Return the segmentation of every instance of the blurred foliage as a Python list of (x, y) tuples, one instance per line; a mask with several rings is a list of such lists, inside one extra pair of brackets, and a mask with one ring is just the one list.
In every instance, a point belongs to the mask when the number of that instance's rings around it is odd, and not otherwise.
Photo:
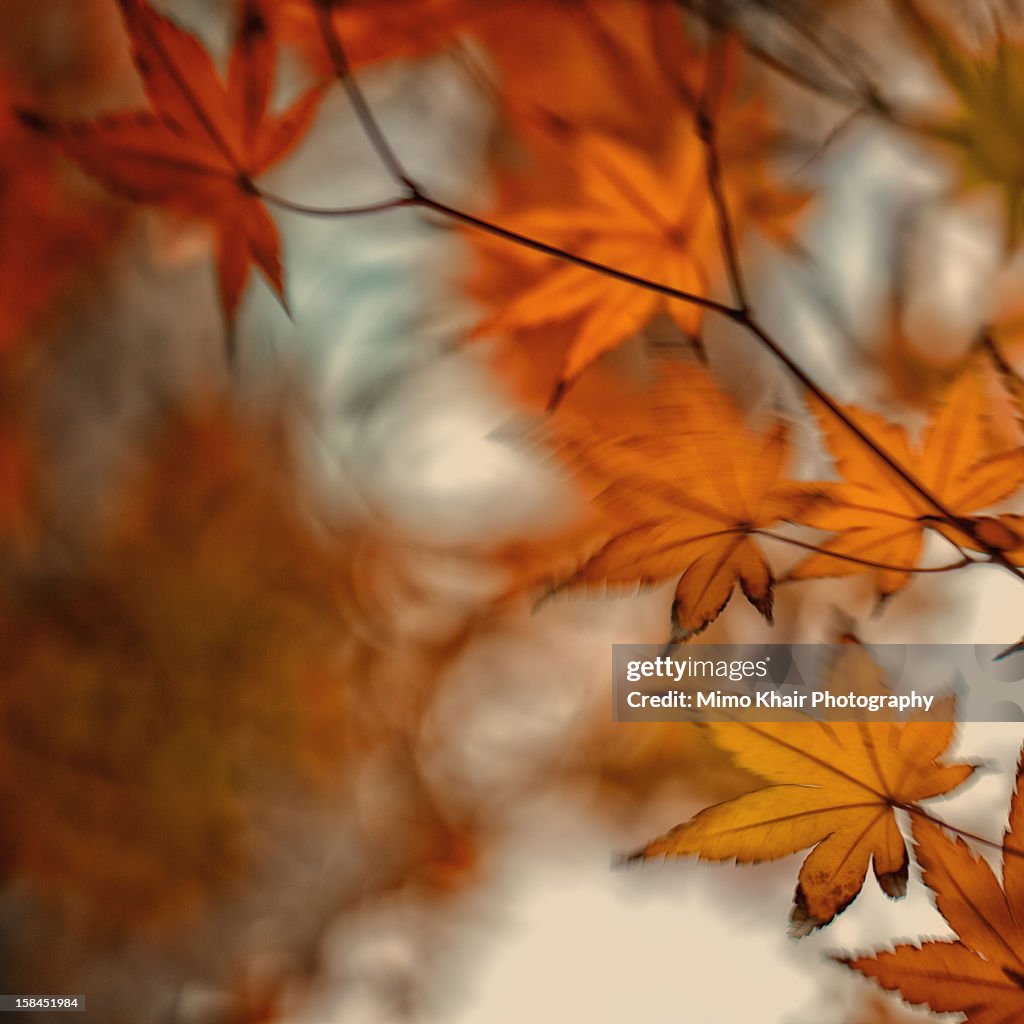
[(321, 779), (347, 754), (346, 687), (338, 649), (346, 634), (336, 583), (339, 554), (316, 537), (295, 507), (294, 486), (283, 439), (222, 405), (187, 411), (161, 425), (148, 447), (142, 469), (117, 499), (118, 519), (88, 550), (65, 559), (43, 537), (4, 574), (1, 648), (5, 683), (2, 703), (3, 819), (7, 870), (94, 902), (94, 911), (135, 923), (176, 911), (236, 876), (245, 846), (246, 804), (275, 770)]

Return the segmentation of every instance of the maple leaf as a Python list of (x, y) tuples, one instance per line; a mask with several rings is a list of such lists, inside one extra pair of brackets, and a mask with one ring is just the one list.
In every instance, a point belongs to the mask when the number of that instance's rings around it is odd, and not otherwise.
[[(678, 13), (665, 3), (610, 5), (622, 19), (613, 35), (600, 18), (601, 5), (571, 4), (552, 24), (557, 38), (545, 40), (544, 51), (552, 54), (542, 95), (523, 63), (535, 60), (512, 32), (512, 18), (494, 23), (506, 26), (501, 36), (495, 27), (485, 38), (502, 72), (501, 104), (533, 162), (533, 188), (524, 198), (505, 167), (498, 165), (500, 201), (486, 217), (571, 253), (693, 295), (705, 296), (723, 271), (716, 210), (708, 183), (705, 147), (695, 127), (695, 96), (709, 61), (722, 61), (723, 81), (708, 112), (722, 127), (718, 137), (724, 195), (740, 232), (753, 224), (784, 243), (791, 239), (786, 227), (807, 204), (808, 193), (775, 187), (767, 165), (775, 142), (766, 106), (759, 100), (739, 102), (736, 95), (738, 47), (733, 39), (702, 54), (689, 41)], [(572, 381), (597, 358), (639, 332), (660, 313), (671, 319), (685, 335), (696, 335), (704, 317), (700, 307), (597, 275), (584, 267), (505, 250), (496, 256), (514, 265), (481, 296), (494, 310), (476, 328), (474, 336), (518, 336), (549, 324), (562, 324), (571, 336), (559, 374), (559, 382)], [(484, 262), (494, 258), (495, 241), (472, 239)], [(586, 114), (575, 120), (565, 115), (564, 97)], [(517, 262), (531, 271), (524, 283), (514, 269)], [(600, 84), (577, 97), (581, 80)], [(623, 75), (623, 63), (636, 72)], [(628, 117), (621, 109), (629, 97)]]
[[(592, 133), (575, 138), (571, 158), (580, 171), (581, 205), (537, 210), (517, 220), (516, 229), (544, 240), (554, 240), (576, 254), (690, 293), (705, 294), (708, 279), (692, 248), (694, 234), (702, 230), (710, 210), (705, 201), (707, 189), (701, 149), (685, 137), (680, 139), (662, 174), (652, 165), (648, 156), (608, 136)], [(598, 357), (644, 327), (659, 310), (668, 313), (686, 333), (694, 333), (701, 322), (701, 311), (696, 306), (673, 301), (625, 282), (609, 280), (584, 267), (561, 263), (478, 328), (478, 335), (579, 317), (579, 325), (560, 376), (570, 381)]]
[(138, 202), (159, 204), (210, 222), (215, 233), (220, 299), (229, 323), (234, 319), (253, 262), (259, 267), (283, 303), (285, 298), (278, 232), (252, 181), (287, 156), (308, 130), (322, 91), (311, 89), (280, 115), (271, 114), (269, 106), (275, 51), (266, 27), (261, 0), (246, 0), (225, 82), (199, 41), (142, 0), (118, 0), (132, 43), (135, 62), (152, 105), (152, 111), (109, 115), (94, 121), (56, 122), (26, 112), (24, 121), (58, 141), (63, 151), (111, 192)]
[(549, 140), (552, 127), (583, 126), (626, 138), (641, 146), (655, 147), (666, 138), (665, 121), (646, 114), (656, 109), (664, 115), (679, 101), (656, 57), (667, 50), (678, 68), (694, 74), (695, 87), (704, 62), (686, 38), (677, 9), (661, 0), (534, 0), (525, 17), (523, 4), (507, 4), (473, 25), (472, 38), (486, 50), (487, 64), (495, 82), (494, 97), (505, 123), (532, 148)]
[(931, 940), (920, 945), (903, 944), (871, 956), (835, 958), (891, 990), (898, 990), (908, 1003), (923, 1004), (940, 1013), (964, 1012), (967, 1024), (1007, 1024), (1024, 1019), (1024, 799), (1021, 792), (1022, 772), (1018, 765), (1017, 781), (1003, 843), (1002, 886), (988, 863), (976, 856), (960, 836), (951, 840), (935, 822), (916, 818), (913, 823), (916, 857), (923, 870), (924, 881), (934, 895), (938, 909), (959, 938), (953, 940)]
[[(706, 296), (723, 269), (717, 214), (709, 183), (705, 148), (694, 126), (693, 100), (687, 87), (681, 95), (668, 88), (657, 62), (660, 43), (677, 39), (688, 59), (702, 67), (721, 57), (727, 73), (710, 114), (724, 124), (719, 139), (725, 197), (739, 231), (753, 224), (783, 243), (791, 239), (787, 229), (810, 199), (806, 193), (774, 187), (766, 168), (772, 143), (766, 109), (761, 101), (739, 103), (734, 96), (736, 48), (732, 39), (707, 54), (697, 54), (687, 45), (677, 16), (662, 41), (652, 37), (660, 22), (648, 27), (645, 58), (660, 74), (660, 88), (644, 91), (640, 107), (645, 113), (629, 134), (568, 122), (532, 97), (517, 99), (513, 79), (508, 103), (517, 123), (530, 126), (529, 139), (546, 160), (540, 195), (531, 196), (526, 209), (489, 209), (486, 217), (577, 255), (692, 295)], [(531, 280), (516, 294), (508, 295), (508, 285), (483, 298), (496, 309), (474, 330), (474, 337), (516, 335), (549, 324), (562, 324), (572, 334), (558, 378), (564, 383), (576, 379), (595, 359), (645, 328), (659, 312), (668, 315), (685, 335), (696, 335), (704, 316), (701, 307), (597, 275), (586, 267), (514, 253), (506, 256), (532, 267)], [(586, 78), (617, 79), (606, 55)], [(485, 259), (496, 243), (473, 240)], [(638, 4), (637, 14), (655, 6)], [(548, 163), (560, 165), (548, 175)]]
[[(893, 812), (953, 790), (971, 775), (975, 767), (962, 763), (947, 764), (941, 759), (955, 733), (953, 722), (852, 722), (798, 721), (777, 723), (708, 723), (712, 740), (731, 754), (739, 766), (773, 784), (711, 807), (648, 844), (630, 860), (694, 855), (706, 860), (754, 863), (776, 859), (813, 847), (801, 867), (790, 920), (793, 933), (799, 937), (831, 921), (850, 904), (862, 888), (870, 862), (882, 890), (892, 899), (905, 896), (908, 873), (908, 854)], [(855, 687), (873, 690), (879, 685), (869, 670), (864, 680), (866, 651), (856, 645), (843, 645), (823, 687), (837, 692)]]
[(1009, 246), (1015, 246), (1024, 225), (1024, 149), (1018, 129), (1017, 113), (1024, 104), (1024, 46), (1020, 40), (1009, 38), (1001, 32), (986, 52), (972, 53), (923, 11), (917, 0), (902, 0), (896, 5), (953, 93), (957, 108), (948, 116), (925, 121), (916, 127), (927, 137), (935, 139), (957, 153), (964, 188), (991, 186), (1001, 193), (1007, 222)]
[(771, 622), (774, 582), (771, 569), (754, 536), (756, 531), (797, 516), (820, 497), (818, 489), (786, 479), (784, 472), (789, 450), (785, 426), (776, 424), (760, 434), (748, 428), (734, 403), (702, 367), (671, 365), (664, 367), (655, 387), (650, 421), (627, 429), (570, 419), (559, 432), (563, 456), (586, 490), (594, 491), (593, 504), (615, 526), (601, 547), (562, 585), (569, 588), (596, 584), (659, 583), (678, 577), (672, 613), (678, 635), (685, 637), (700, 632), (721, 613), (738, 583), (748, 600)]
[[(525, 234), (601, 264), (625, 270), (645, 280), (703, 297), (723, 264), (717, 249), (717, 219), (711, 200), (702, 148), (691, 133), (679, 133), (668, 157), (662, 162), (626, 142), (600, 132), (575, 132), (568, 146), (569, 159), (579, 171), (578, 200), (573, 204), (534, 210), (502, 220)], [(700, 307), (602, 276), (583, 266), (559, 262), (476, 327), (475, 336), (522, 331), (553, 323), (573, 322), (573, 335), (559, 376), (562, 381), (574, 380), (599, 356), (642, 330), (656, 314), (664, 312), (690, 337), (698, 332), (704, 313)]]
[[(843, 482), (822, 485), (831, 502), (816, 505), (799, 518), (802, 523), (837, 534), (788, 574), (792, 580), (875, 572), (877, 592), (884, 598), (902, 589), (909, 578), (921, 555), (925, 530), (932, 528), (965, 547), (977, 546), (963, 528), (967, 522), (978, 526), (972, 515), (1011, 496), (1024, 483), (1024, 450), (1018, 447), (993, 453), (987, 431), (985, 389), (976, 367), (968, 367), (950, 386), (919, 443), (912, 443), (905, 429), (859, 407), (847, 406), (844, 411), (879, 448), (890, 454), (935, 496), (951, 514), (948, 518), (822, 406), (815, 405), (825, 438)], [(831, 554), (889, 564), (898, 568), (875, 569)], [(1004, 530), (997, 550), (1013, 540)], [(979, 526), (975, 535), (984, 536), (985, 526)]]

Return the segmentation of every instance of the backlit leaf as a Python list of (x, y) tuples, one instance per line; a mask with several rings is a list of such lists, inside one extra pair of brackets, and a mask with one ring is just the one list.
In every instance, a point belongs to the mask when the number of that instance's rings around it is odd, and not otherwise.
[[(792, 932), (799, 936), (828, 923), (859, 894), (870, 864), (883, 891), (892, 899), (905, 895), (908, 875), (908, 854), (894, 811), (949, 792), (969, 778), (974, 769), (970, 764), (948, 763), (942, 758), (954, 735), (953, 722), (837, 722), (804, 720), (784, 723), (730, 722), (707, 724), (714, 742), (730, 753), (739, 766), (771, 784), (707, 809), (645, 846), (634, 858), (697, 856), (705, 860), (751, 863), (772, 860), (812, 848), (801, 866), (791, 919)], [(869, 689), (877, 685), (862, 647), (844, 645), (822, 687), (836, 693), (856, 688), (866, 682)]]
[(869, 956), (838, 958), (844, 963), (878, 982), (884, 988), (898, 991), (907, 1002), (926, 1005), (937, 1013), (964, 1013), (967, 1024), (1007, 1024), (1024, 1018), (1024, 847), (1024, 809), (1018, 769), (1017, 786), (1010, 808), (1009, 824), (1003, 840), (1002, 886), (990, 866), (976, 855), (960, 837), (950, 838), (937, 824), (916, 817), (913, 824), (917, 858), (922, 867), (924, 880), (934, 896), (936, 905), (957, 936), (953, 939), (928, 941), (921, 944), (904, 943)]

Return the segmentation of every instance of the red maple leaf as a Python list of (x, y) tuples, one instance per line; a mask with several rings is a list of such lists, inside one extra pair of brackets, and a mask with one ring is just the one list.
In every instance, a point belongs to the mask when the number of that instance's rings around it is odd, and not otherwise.
[(93, 121), (57, 122), (23, 111), (23, 121), (56, 140), (65, 153), (112, 192), (137, 202), (158, 204), (210, 222), (215, 234), (221, 303), (228, 321), (233, 322), (253, 261), (262, 271), (283, 303), (285, 299), (278, 232), (253, 180), (288, 155), (307, 131), (323, 90), (311, 89), (280, 115), (269, 109), (276, 51), (267, 29), (261, 0), (245, 0), (226, 79), (222, 79), (201, 42), (142, 0), (118, 0), (132, 44), (134, 59), (151, 104), (151, 111), (112, 114)]

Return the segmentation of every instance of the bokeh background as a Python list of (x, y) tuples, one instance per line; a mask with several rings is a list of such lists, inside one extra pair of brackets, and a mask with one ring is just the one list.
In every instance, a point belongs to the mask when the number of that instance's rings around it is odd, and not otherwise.
[[(0, 990), (12, 993), (84, 993), (90, 1021), (176, 1024), (590, 1021), (852, 1024), (922, 1019), (826, 959), (825, 953), (948, 931), (919, 883), (899, 906), (870, 886), (832, 926), (797, 943), (784, 935), (796, 859), (744, 869), (687, 862), (614, 870), (615, 856), (753, 782), (687, 725), (616, 725), (610, 721), (610, 643), (664, 641), (672, 588), (602, 598), (511, 592), (503, 546), (546, 537), (572, 523), (581, 501), (539, 436), (552, 367), (493, 338), (467, 339), (482, 310), (472, 281), (486, 255), (451, 224), (409, 209), (344, 221), (274, 214), (284, 241), (290, 318), (260, 280), (247, 290), (237, 326), (238, 360), (228, 367), (205, 226), (110, 197), (14, 116), (14, 105), (80, 119), (145, 103), (114, 0), (41, 0), (0, 6), (0, 879)], [(868, 403), (915, 427), (966, 357), (980, 324), (1012, 312), (1021, 266), (1008, 252), (997, 196), (958, 188), (954, 164), (914, 136), (748, 60), (742, 86), (774, 110), (780, 137), (768, 156), (780, 183), (813, 196), (785, 241), (746, 236), (742, 252), (757, 306), (791, 352), (838, 398)], [(519, 1), (501, 29), (469, 29), (361, 66), (360, 80), (394, 147), (432, 192), (466, 208), (486, 208), (500, 191), (494, 160), (515, 143), (515, 125), (480, 78), (511, 76), (533, 104), (578, 115), (599, 92), (585, 76), (587, 48), (625, 37), (636, 3)], [(871, 642), (1008, 644), (1021, 634), (1021, 590), (1009, 576), (988, 566), (949, 577), (923, 577), (878, 612), (868, 578), (782, 586), (773, 629), (738, 599), (702, 640), (815, 643), (850, 628)], [(332, 88), (300, 150), (267, 179), (274, 192), (322, 206), (374, 202), (393, 191), (340, 88)], [(907, 109), (945, 103), (941, 82), (882, 0), (837, 0), (800, 9)], [(775, 409), (793, 421), (806, 467), (824, 459), (794, 385), (742, 332), (708, 320), (703, 341), (713, 371), (751, 413)], [(1004, 822), (1021, 728), (976, 723), (962, 728), (954, 751), (993, 769), (941, 809), (951, 820), (997, 838)], [(716, 15), (811, 72), (843, 77), (793, 35), (789, 4), (731, 2)], [(237, 11), (234, 3), (169, 0), (161, 5), (224, 60)], [(599, 396), (652, 345), (681, 346), (680, 332), (660, 321), (597, 366), (577, 392)], [(981, 47), (1019, 14), (1011, 6), (965, 1), (951, 11), (964, 38)], [(286, 55), (280, 91), (298, 89), (311, 73), (300, 48)]]

